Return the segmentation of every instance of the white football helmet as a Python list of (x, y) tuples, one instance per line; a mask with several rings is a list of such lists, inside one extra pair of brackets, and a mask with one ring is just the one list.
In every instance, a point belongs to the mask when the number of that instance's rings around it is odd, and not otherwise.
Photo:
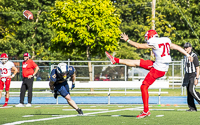
[(66, 63), (59, 63), (57, 67), (57, 72), (62, 75), (66, 74), (68, 70), (68, 67)]

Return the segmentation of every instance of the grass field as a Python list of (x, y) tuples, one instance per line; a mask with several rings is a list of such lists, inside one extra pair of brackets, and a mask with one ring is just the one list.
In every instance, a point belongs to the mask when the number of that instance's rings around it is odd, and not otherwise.
[[(188, 125), (192, 124), (194, 125), (198, 125), (200, 121), (200, 117), (199, 112), (187, 112), (184, 110), (188, 109), (187, 105), (183, 105), (173, 106), (175, 105), (168, 106), (150, 105), (151, 116), (141, 119), (136, 119), (136, 116), (142, 111), (143, 107), (142, 105), (78, 105), (83, 110), (84, 114), (83, 116), (78, 116), (76, 111), (72, 109), (69, 105), (34, 105), (31, 107), (14, 107), (14, 105), (8, 105), (11, 107), (4, 108), (0, 107), (0, 124), (9, 125), (23, 124), (26, 125), (179, 125), (177, 124), (184, 125)], [(197, 108), (200, 108), (200, 106), (197, 105)]]

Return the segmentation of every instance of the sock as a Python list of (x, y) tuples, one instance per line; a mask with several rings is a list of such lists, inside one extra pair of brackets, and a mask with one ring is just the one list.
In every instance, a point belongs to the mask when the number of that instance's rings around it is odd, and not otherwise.
[(144, 107), (144, 111), (146, 114), (149, 110), (148, 103), (149, 97), (148, 90), (148, 86), (144, 84), (142, 84), (141, 87), (142, 98)]
[(117, 62), (115, 63), (119, 63), (119, 58), (114, 57), (114, 60)]
[(5, 104), (8, 103), (9, 98), (5, 98)]

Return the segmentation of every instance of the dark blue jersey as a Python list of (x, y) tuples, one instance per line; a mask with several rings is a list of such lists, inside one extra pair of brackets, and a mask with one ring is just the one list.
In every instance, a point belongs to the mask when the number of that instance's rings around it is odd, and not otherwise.
[[(62, 79), (59, 74), (58, 76), (58, 73), (56, 69), (56, 68), (52, 70), (50, 76), (50, 81), (55, 82), (66, 80), (62, 77)], [(67, 79), (73, 75), (75, 71), (75, 68), (73, 66), (69, 66), (68, 69), (67, 78), (65, 79)]]

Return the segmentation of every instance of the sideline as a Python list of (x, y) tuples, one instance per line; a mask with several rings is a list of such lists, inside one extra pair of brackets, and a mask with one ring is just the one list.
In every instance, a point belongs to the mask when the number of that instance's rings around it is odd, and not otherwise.
[[(27, 123), (39, 121), (44, 121), (57, 119), (71, 117), (76, 117), (81, 115), (61, 115), (63, 116), (55, 117), (48, 118), (36, 119), (31, 120), (17, 121), (16, 122), (1, 124), (4, 125), (15, 125), (25, 123)], [(127, 110), (131, 110), (143, 108), (144, 107), (135, 107), (137, 108), (132, 108), (120, 109), (116, 110), (104, 111), (98, 112), (86, 113), (82, 116), (85, 116), (90, 115), (103, 113), (114, 112)]]

